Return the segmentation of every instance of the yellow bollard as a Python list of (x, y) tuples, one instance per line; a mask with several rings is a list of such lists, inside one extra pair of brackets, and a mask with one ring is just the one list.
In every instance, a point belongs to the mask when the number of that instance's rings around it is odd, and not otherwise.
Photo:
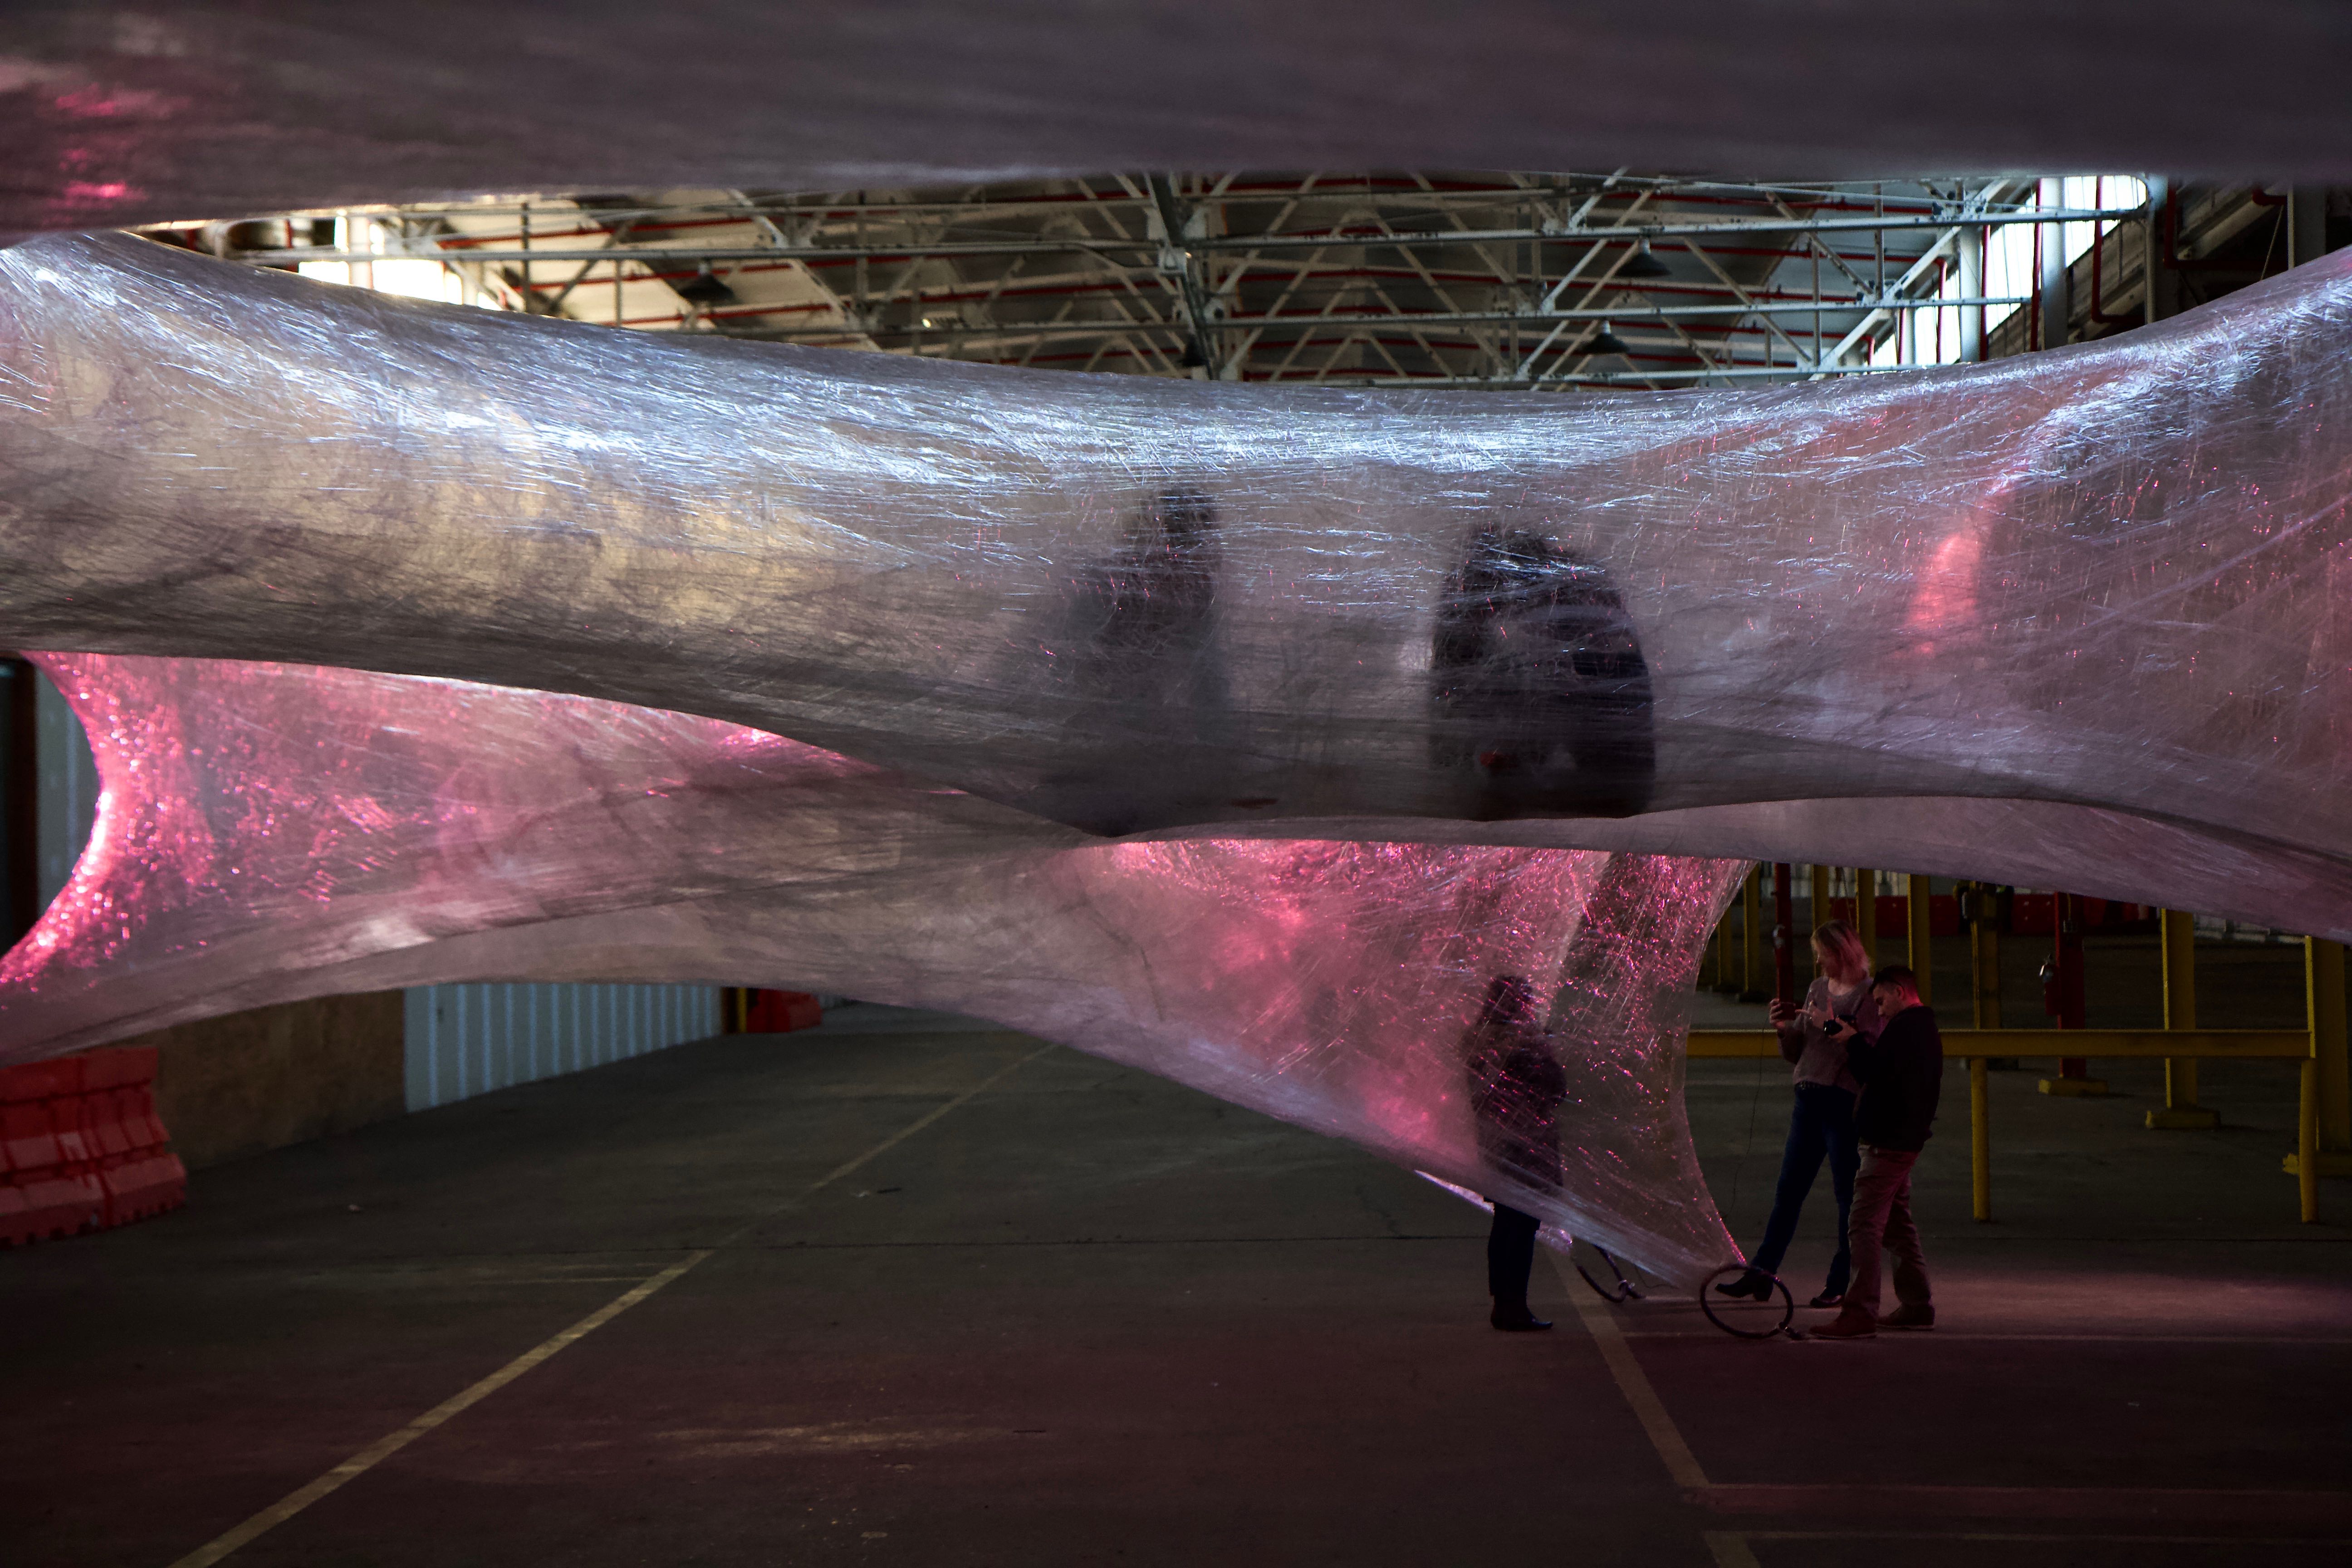
[[(2194, 916), (2182, 911), (2160, 910), (2164, 1027), (2168, 1030), (2194, 1030), (2197, 1026), (2194, 952)], [(2165, 1063), (2166, 1105), (2146, 1113), (2145, 1125), (2151, 1129), (2210, 1129), (2218, 1124), (2218, 1114), (2199, 1105), (2198, 1063), (2195, 1058), (2167, 1058)]]
[(1933, 941), (1930, 877), (1912, 873), (1906, 877), (1908, 939), (1908, 961), (1916, 976), (1921, 1001), (1932, 1006)]
[(2340, 1158), (2352, 1151), (2352, 1064), (2348, 1059), (2345, 980), (2346, 951), (2343, 944), (2324, 939), (2306, 938), (2307, 1008), (2315, 1036), (2318, 1151), (2322, 1175), (2352, 1173), (2339, 1167)]
[(1990, 1030), (2002, 1026), (2001, 1018), (1998, 927), (1989, 911), (1992, 890), (1980, 885), (1975, 898), (1981, 916), (1969, 923), (1973, 1027)]
[(2306, 1222), (2315, 1219), (2317, 1177), (2352, 1175), (2352, 1104), (2347, 1104), (2345, 974), (2344, 944), (2320, 938), (2305, 937), (2306, 1017), (2312, 1038), (2311, 1058), (2305, 1063), (2297, 1151), (2283, 1161), (2284, 1169), (2297, 1176), (2304, 1193), (2303, 1210)]

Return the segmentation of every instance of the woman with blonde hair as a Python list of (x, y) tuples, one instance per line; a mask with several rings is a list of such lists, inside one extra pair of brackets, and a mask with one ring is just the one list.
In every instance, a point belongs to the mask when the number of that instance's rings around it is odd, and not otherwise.
[(1837, 1243), (1824, 1288), (1809, 1304), (1819, 1309), (1841, 1306), (1852, 1268), (1846, 1233), (1859, 1158), (1854, 1114), (1861, 1086), (1848, 1068), (1845, 1049), (1823, 1026), (1839, 1018), (1867, 1039), (1874, 1039), (1883, 1024), (1871, 990), (1868, 955), (1853, 929), (1835, 920), (1815, 929), (1811, 944), (1819, 971), (1799, 1008), (1781, 996), (1771, 1001), (1769, 1012), (1783, 1058), (1792, 1064), (1795, 1100), (1772, 1209), (1762, 1241), (1748, 1259), (1749, 1272), (1716, 1289), (1725, 1296), (1766, 1299), (1795, 1234), (1801, 1210), (1824, 1158), (1829, 1162), (1838, 1214)]

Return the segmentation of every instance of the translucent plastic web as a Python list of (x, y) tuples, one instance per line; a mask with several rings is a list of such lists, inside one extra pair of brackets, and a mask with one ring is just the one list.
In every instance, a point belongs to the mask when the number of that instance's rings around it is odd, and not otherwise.
[[(1172, 1078), (1498, 1195), (1675, 1278), (1694, 1278), (1732, 1255), (1691, 1152), (1676, 1089), (1696, 953), (1741, 863), (1525, 848), (1265, 840), (1104, 841), (737, 725), (574, 698), (335, 669), (93, 656), (41, 658), (89, 726), (104, 786), (98, 826), (71, 886), (0, 968), (0, 1058), (39, 1057), (228, 1009), (347, 990), (468, 980), (766, 981), (973, 1013)], [(1558, 1185), (1480, 1163), (1466, 1096), (1463, 1037), (1493, 975), (1518, 973), (1556, 1000), (1554, 1047), (1570, 1075)]]
[(1754, 391), (1581, 399), (1307, 390), (1059, 374), (654, 334), (390, 300), (112, 237), (39, 238), (0, 251), (0, 637), (22, 647), (326, 663), (573, 692), (754, 726), (1095, 834), (1536, 844), (1876, 864), (2069, 889), (2352, 937), (2346, 738), (2352, 720), (2352, 252), (2116, 340), (1969, 367)]
[[(332, 990), (468, 978), (777, 981), (980, 1013), (1325, 1129), (1518, 1204), (1685, 1280), (1729, 1256), (1675, 1107), (1681, 993), (1737, 857), (1874, 865), (2063, 888), (2352, 938), (2352, 252), (2114, 341), (1973, 367), (1757, 391), (1580, 400), (1306, 390), (1043, 374), (649, 334), (407, 302), (218, 263), (115, 235), (0, 247), (0, 644), (226, 664), (54, 659), (100, 742), (108, 801), (73, 889), (0, 973), (0, 1053), (36, 1057), (202, 1013)], [(1549, 994), (1570, 1089), (1558, 1188), (1481, 1169), (1465, 1098), (1462, 1029), (1498, 974)]]

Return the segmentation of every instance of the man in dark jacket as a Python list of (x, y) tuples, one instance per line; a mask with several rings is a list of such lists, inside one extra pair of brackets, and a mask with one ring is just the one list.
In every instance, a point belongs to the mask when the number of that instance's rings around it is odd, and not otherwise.
[[(1935, 1316), (1920, 1239), (1910, 1207), (1913, 1168), (1930, 1132), (1940, 1092), (1944, 1052), (1935, 1016), (1919, 996), (1916, 973), (1908, 966), (1890, 963), (1874, 975), (1873, 992), (1883, 1024), (1874, 1040), (1838, 1018), (1832, 1038), (1845, 1047), (1848, 1068), (1864, 1087), (1854, 1121), (1860, 1153), (1848, 1231), (1853, 1274), (1837, 1320), (1811, 1332), (1819, 1339), (1874, 1338), (1878, 1328), (1932, 1329)], [(1899, 1306), (1883, 1320), (1879, 1316), (1882, 1251), (1893, 1254), (1893, 1280)]]

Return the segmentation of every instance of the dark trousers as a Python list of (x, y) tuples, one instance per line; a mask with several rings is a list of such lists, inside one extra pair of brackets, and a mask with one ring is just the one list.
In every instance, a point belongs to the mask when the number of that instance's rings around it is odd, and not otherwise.
[(1851, 1224), (1854, 1277), (1844, 1310), (1876, 1319), (1882, 1298), (1882, 1254), (1892, 1258), (1893, 1283), (1898, 1301), (1905, 1306), (1931, 1307), (1932, 1294), (1920, 1238), (1911, 1213), (1910, 1188), (1918, 1152), (1864, 1147)]
[(1774, 1202), (1763, 1239), (1749, 1260), (1753, 1268), (1777, 1277), (1823, 1158), (1829, 1162), (1838, 1214), (1837, 1244), (1825, 1288), (1830, 1293), (1844, 1293), (1850, 1280), (1852, 1260), (1848, 1233), (1859, 1156), (1854, 1121), (1855, 1096), (1832, 1085), (1801, 1084), (1795, 1088), (1795, 1100)]
[(1490, 1295), (1500, 1304), (1524, 1306), (1527, 1300), (1539, 1219), (1495, 1201), (1486, 1250)]

